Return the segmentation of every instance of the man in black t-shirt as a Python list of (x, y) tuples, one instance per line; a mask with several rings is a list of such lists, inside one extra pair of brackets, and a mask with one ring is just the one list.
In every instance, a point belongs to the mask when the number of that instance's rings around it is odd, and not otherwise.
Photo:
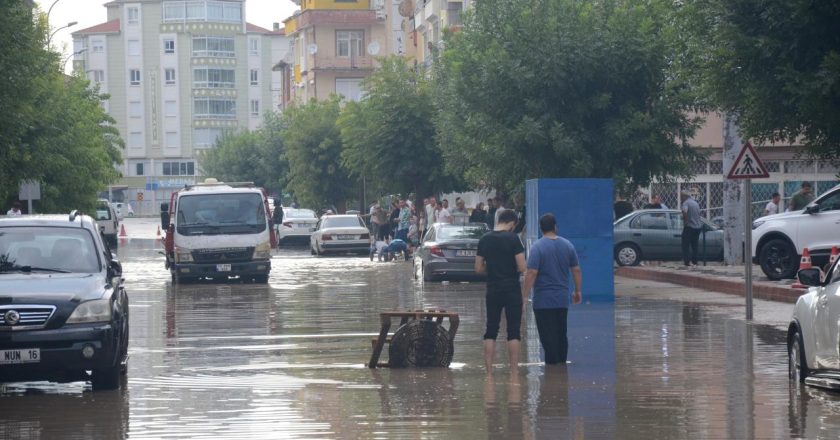
[(486, 331), (484, 335), (484, 357), (487, 374), (492, 372), (496, 338), (498, 334), (502, 310), (506, 317), (508, 354), (512, 371), (517, 371), (520, 346), (520, 331), (524, 300), (522, 296), (519, 277), (526, 269), (524, 249), (517, 235), (512, 232), (517, 225), (517, 214), (511, 210), (506, 210), (501, 213), (493, 231), (487, 233), (479, 241), (475, 266), (476, 274), (487, 274), (486, 305)]

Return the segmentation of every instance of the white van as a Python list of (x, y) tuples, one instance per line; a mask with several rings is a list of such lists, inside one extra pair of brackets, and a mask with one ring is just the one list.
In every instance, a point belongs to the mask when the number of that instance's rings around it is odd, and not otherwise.
[(276, 243), (268, 207), (268, 201), (264, 190), (249, 183), (224, 183), (208, 178), (205, 183), (189, 186), (173, 194), (169, 204), (163, 204), (161, 214), (162, 226), (165, 231), (166, 267), (171, 273), (173, 283), (182, 283), (204, 278), (218, 280), (236, 277), (261, 283), (267, 282), (271, 267), (271, 249)]

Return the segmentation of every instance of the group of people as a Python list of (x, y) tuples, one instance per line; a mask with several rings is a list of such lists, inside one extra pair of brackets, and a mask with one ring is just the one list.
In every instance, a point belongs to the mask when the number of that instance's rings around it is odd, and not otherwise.
[(388, 241), (392, 239), (397, 239), (415, 245), (419, 243), (420, 233), (415, 205), (408, 199), (401, 198), (392, 202), (388, 212), (378, 201), (371, 206), (368, 214), (362, 215), (363, 218), (369, 218), (372, 236), (374, 236), (375, 241)]

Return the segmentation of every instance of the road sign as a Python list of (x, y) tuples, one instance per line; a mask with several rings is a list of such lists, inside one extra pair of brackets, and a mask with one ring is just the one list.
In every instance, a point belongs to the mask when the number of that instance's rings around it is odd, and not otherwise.
[(746, 142), (729, 172), (726, 178), (734, 179), (768, 178), (769, 174), (766, 168), (759, 158), (755, 150), (752, 146), (750, 142)]
[(144, 199), (144, 194), (142, 192), (138, 192), (136, 197), (138, 201), (143, 201)]

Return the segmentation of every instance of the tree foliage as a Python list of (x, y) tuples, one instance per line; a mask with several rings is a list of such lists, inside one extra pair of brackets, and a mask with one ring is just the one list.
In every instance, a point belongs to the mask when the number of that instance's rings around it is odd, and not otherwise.
[(451, 171), (464, 174), (472, 184), (485, 182), (504, 191), (517, 190), (525, 179), (540, 177), (613, 177), (618, 184), (645, 185), (652, 178), (687, 174), (687, 162), (696, 156), (687, 142), (698, 123), (685, 115), (683, 97), (669, 86), (669, 46), (662, 32), (664, 12), (658, 1), (488, 0), (475, 3), (474, 12), (465, 19), (463, 30), (446, 38), (446, 47), (436, 65), (437, 137)]
[(0, 200), (7, 202), (17, 197), (18, 184), (21, 180), (29, 179), (41, 181), (41, 198), (37, 208), (42, 212), (65, 211), (78, 208), (87, 210), (94, 207), (97, 194), (120, 176), (113, 166), (120, 163), (123, 144), (111, 118), (105, 113), (99, 103), (108, 97), (89, 87), (89, 82), (81, 77), (68, 77), (60, 72), (59, 55), (46, 47), (49, 29), (45, 17), (26, 2), (14, 1), (1, 1), (0, 14), (5, 21), (0, 28), (0, 59), (0, 112), (4, 119), (0, 127)]
[(421, 196), (454, 189), (457, 181), (446, 173), (443, 165), (442, 154), (435, 141), (434, 115), (435, 111), (430, 91), (432, 86), (426, 76), (410, 67), (403, 58), (392, 56), (382, 60), (379, 69), (364, 81), (365, 98), (360, 102), (348, 102), (338, 121), (344, 148), (341, 155), (342, 163), (351, 174), (359, 179), (365, 175), (379, 193), (415, 193)]
[(199, 157), (199, 161), (205, 174), (223, 181), (252, 181), (257, 185), (272, 191), (283, 192), (287, 169), (283, 136), (284, 132), (283, 120), (279, 114), (267, 113), (260, 128), (254, 131), (230, 132), (219, 138), (213, 148), (205, 151)]
[(334, 96), (325, 101), (313, 100), (306, 104), (290, 108), (284, 112), (286, 154), (289, 167), (287, 182), (287, 189), (294, 194), (302, 205), (316, 207), (331, 206), (344, 207), (347, 199), (356, 193), (357, 189), (356, 181), (350, 177), (341, 164), (341, 157), (342, 144), (337, 123), (340, 111), (340, 99)]
[(840, 158), (840, 24), (840, 4), (836, 1), (782, 0), (699, 0), (682, 3), (675, 17), (678, 30), (674, 35), (682, 37), (682, 57), (677, 59), (682, 77), (694, 88), (698, 105), (736, 114), (743, 135), (764, 140), (788, 142), (801, 138), (812, 153), (821, 157)]

